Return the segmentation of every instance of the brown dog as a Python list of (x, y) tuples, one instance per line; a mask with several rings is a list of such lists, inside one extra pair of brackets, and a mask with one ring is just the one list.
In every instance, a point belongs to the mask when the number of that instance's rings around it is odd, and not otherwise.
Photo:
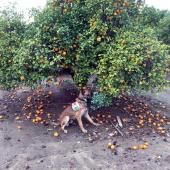
[(88, 113), (87, 102), (87, 98), (89, 97), (90, 93), (91, 92), (87, 89), (85, 91), (84, 89), (84, 94), (82, 94), (81, 91), (78, 97), (75, 102), (68, 106), (61, 114), (59, 118), (59, 123), (60, 121), (61, 129), (65, 132), (63, 133), (67, 133), (67, 130), (65, 130), (65, 125), (66, 127), (69, 123), (70, 118), (71, 119), (75, 119), (77, 120), (81, 130), (83, 133), (87, 133), (87, 131), (84, 127), (82, 122), (82, 118), (83, 116), (92, 124), (96, 126), (100, 125), (99, 124), (94, 122), (91, 118)]

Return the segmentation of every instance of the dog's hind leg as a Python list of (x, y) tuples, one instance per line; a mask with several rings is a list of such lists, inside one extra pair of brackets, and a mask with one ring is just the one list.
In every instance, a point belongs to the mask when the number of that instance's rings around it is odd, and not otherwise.
[(67, 129), (66, 131), (65, 126), (67, 126), (69, 122), (69, 118), (70, 120), (69, 116), (65, 116), (62, 121), (61, 124), (61, 129), (65, 132), (63, 133), (67, 133)]
[(88, 109), (84, 115), (87, 120), (92, 124), (96, 126), (99, 126), (100, 124), (94, 122), (91, 118), (88, 113)]

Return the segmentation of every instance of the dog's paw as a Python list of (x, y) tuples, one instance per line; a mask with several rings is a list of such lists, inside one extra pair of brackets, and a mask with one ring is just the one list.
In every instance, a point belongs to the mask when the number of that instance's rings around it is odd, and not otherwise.
[(69, 132), (67, 130), (63, 130), (65, 131), (63, 132), (67, 134)]
[(87, 133), (88, 131), (85, 129), (82, 130), (83, 133)]
[(102, 124), (97, 123), (94, 123), (95, 126), (100, 126)]

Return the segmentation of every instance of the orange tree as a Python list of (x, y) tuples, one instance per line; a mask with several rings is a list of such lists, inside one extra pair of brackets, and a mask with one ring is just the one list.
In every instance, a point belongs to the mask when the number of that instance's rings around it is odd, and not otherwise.
[[(48, 1), (47, 5), (42, 11), (38, 11), (33, 14), (34, 22), (27, 24), (27, 28), (19, 48), (16, 47), (16, 53), (13, 58), (13, 62), (10, 66), (10, 79), (3, 79), (1, 82), (2, 85), (7, 84), (9, 86), (20, 83), (24, 83), (31, 86), (41, 79), (54, 76), (62, 70), (68, 70), (73, 76), (74, 80), (78, 86), (84, 86), (88, 78), (91, 74), (96, 74), (98, 78), (97, 86), (103, 94), (113, 96), (125, 91), (138, 90), (144, 90), (154, 88), (162, 88), (166, 83), (165, 77), (166, 73), (167, 53), (167, 46), (157, 40), (157, 36), (151, 28), (144, 27), (140, 22), (139, 17), (143, 3), (141, 0), (81, 0), (54, 0)], [(2, 66), (1, 70), (6, 68), (6, 66)]]
[(23, 20), (21, 19), (23, 18), (22, 14), (16, 12), (14, 6), (11, 7), (5, 10), (0, 11), (0, 85), (6, 87), (11, 87), (15, 86), (17, 81), (18, 81), (18, 76), (19, 75), (15, 74), (14, 65), (14, 58), (17, 54), (17, 51), (20, 47), (22, 40), (23, 40), (26, 26)]
[(169, 32), (170, 28), (169, 26), (170, 16), (170, 12), (166, 10), (160, 10), (156, 9), (153, 7), (146, 7), (148, 6), (144, 7), (139, 16), (137, 19), (139, 20), (140, 24), (142, 24), (146, 26), (151, 27), (155, 29), (158, 36), (158, 39), (164, 42), (164, 43), (169, 45), (170, 44), (169, 37)]
[[(31, 84), (41, 78), (56, 74), (59, 71), (63, 69), (69, 69), (74, 75), (75, 82), (81, 86), (85, 83), (89, 75), (93, 73), (96, 69), (99, 55), (107, 50), (106, 44), (114, 41), (118, 29), (129, 22), (129, 16), (134, 15), (132, 12), (137, 13), (136, 3), (134, 2), (116, 1), (114, 2), (110, 0), (106, 1), (60, 1), (55, 0), (49, 2), (43, 11), (35, 14), (34, 17), (35, 21), (30, 24), (30, 28), (27, 32), (24, 40), (16, 58), (16, 62), (17, 70), (23, 74), (24, 78), (24, 82)], [(18, 67), (23, 69), (18, 69)]]
[(153, 27), (158, 27), (159, 25), (160, 20), (167, 16), (168, 14), (169, 16), (169, 12), (166, 10), (160, 10), (153, 7), (146, 7), (148, 6), (144, 7), (140, 14), (139, 19), (141, 23), (141, 24)]
[(170, 45), (170, 12), (169, 15), (165, 16), (164, 18), (160, 20), (159, 25), (157, 30), (158, 34), (158, 38), (164, 42), (166, 44)]

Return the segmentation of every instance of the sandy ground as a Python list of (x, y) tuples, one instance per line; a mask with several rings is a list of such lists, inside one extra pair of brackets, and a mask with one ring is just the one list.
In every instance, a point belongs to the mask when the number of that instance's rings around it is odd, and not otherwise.
[[(7, 169), (12, 170), (61, 170), (59, 169), (68, 170), (76, 170), (97, 169), (126, 170), (170, 170), (170, 135), (162, 136), (152, 133), (146, 134), (144, 129), (139, 130), (139, 133), (130, 134), (126, 136), (121, 136), (117, 135), (111, 138), (114, 141), (118, 143), (115, 151), (108, 150), (107, 146), (109, 139), (102, 134), (106, 133), (105, 129), (108, 130), (108, 126), (102, 125), (100, 127), (96, 128), (88, 124), (86, 126), (90, 133), (97, 133), (101, 132), (100, 137), (94, 140), (89, 140), (89, 135), (81, 133), (77, 125), (73, 125), (68, 128), (68, 134), (61, 134), (59, 137), (55, 138), (50, 131), (47, 131), (47, 127), (40, 125), (34, 125), (29, 121), (16, 121), (14, 118), (15, 113), (21, 112), (21, 104), (24, 99), (10, 101), (6, 99), (6, 96), (12, 93), (0, 90), (0, 114), (4, 114), (7, 118), (3, 121), (0, 121), (0, 169), (3, 170)], [(170, 116), (170, 89), (165, 92), (161, 93), (156, 96), (149, 94), (147, 100), (152, 102), (163, 103), (168, 107), (162, 111), (168, 116)], [(128, 148), (134, 145), (143, 143), (145, 140), (150, 144), (147, 150), (129, 150)], [(66, 93), (62, 94), (58, 93), (58, 97), (51, 104), (50, 110), (57, 102), (61, 101), (61, 95), (66, 97), (62, 98), (62, 102), (66, 102), (70, 101), (69, 95)], [(58, 105), (57, 108), (57, 112), (61, 112), (62, 107)], [(23, 94), (23, 91), (18, 91), (19, 94)], [(16, 127), (21, 125), (22, 129)], [(124, 130), (126, 133), (126, 126)]]

